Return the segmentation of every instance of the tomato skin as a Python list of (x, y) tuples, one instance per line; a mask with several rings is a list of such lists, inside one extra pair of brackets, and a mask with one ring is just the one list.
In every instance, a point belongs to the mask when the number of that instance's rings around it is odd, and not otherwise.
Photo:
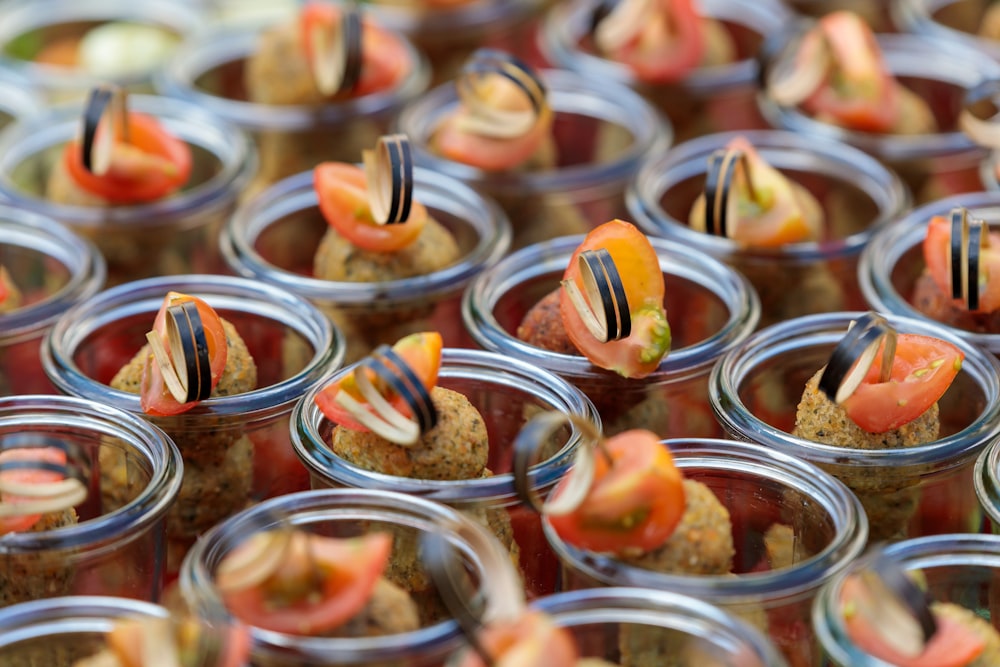
[[(939, 289), (945, 294), (950, 295), (952, 291), (949, 264), (951, 237), (951, 227), (950, 220), (943, 216), (934, 216), (928, 224), (927, 232), (922, 248), (926, 265)], [(1000, 233), (989, 231), (989, 244), (981, 250), (979, 260), (980, 273), (979, 288), (980, 292), (978, 312), (991, 312), (1000, 308)], [(961, 298), (954, 303), (964, 308)]]
[(588, 497), (578, 508), (569, 514), (548, 516), (549, 523), (561, 538), (579, 548), (598, 552), (619, 553), (626, 549), (652, 550), (662, 545), (671, 535), (680, 521), (685, 509), (685, 500), (682, 475), (674, 465), (669, 449), (661, 444), (657, 436), (649, 431), (637, 429), (621, 433), (603, 442), (604, 454), (597, 452), (595, 475)]
[[(554, 625), (553, 621), (539, 611), (527, 611), (518, 621), (491, 624), (481, 632), (479, 638), (486, 652), (495, 658), (495, 667), (574, 667), (578, 659), (578, 653), (573, 638), (567, 630)], [(472, 651), (467, 651), (458, 667), (485, 667), (480, 657)]]
[(861, 428), (871, 433), (881, 433), (892, 430), (912, 421), (924, 413), (945, 393), (960, 370), (965, 353), (951, 343), (931, 337), (915, 334), (899, 334), (892, 371), (888, 382), (878, 382), (882, 353), (880, 349), (862, 383), (843, 404), (848, 416)]
[(111, 166), (108, 172), (100, 176), (93, 174), (83, 166), (81, 142), (73, 140), (66, 145), (63, 155), (64, 165), (78, 186), (115, 204), (151, 202), (162, 198), (174, 192), (188, 181), (192, 167), (191, 151), (187, 144), (166, 132), (154, 117), (131, 112), (128, 117), (130, 140), (128, 144), (116, 143), (113, 149)]
[(414, 242), (421, 232), (429, 216), (425, 206), (413, 200), (410, 215), (405, 223), (378, 225), (372, 221), (366, 185), (367, 179), (364, 171), (358, 166), (344, 163), (325, 162), (314, 168), (314, 185), (319, 201), (319, 206), (325, 220), (341, 235), (354, 245), (364, 250), (388, 253), (398, 251)]
[(461, 117), (466, 113), (462, 109), (443, 123), (434, 135), (432, 143), (439, 154), (447, 159), (466, 164), (488, 171), (502, 171), (516, 168), (530, 159), (539, 149), (550, 134), (554, 117), (553, 110), (545, 108), (534, 127), (522, 136), (514, 138), (498, 138), (483, 136), (466, 131), (461, 126)]
[[(359, 538), (341, 539), (303, 533), (295, 537), (305, 540), (300, 549), (293, 548), (282, 567), (286, 570), (315, 568), (313, 575), (320, 574), (323, 578), (320, 590), (310, 589), (306, 597), (291, 602), (275, 601), (267, 586), (280, 586), (279, 573), (274, 574), (262, 585), (235, 591), (224, 591), (222, 597), (230, 611), (248, 625), (281, 633), (309, 636), (333, 630), (360, 612), (368, 602), (377, 581), (384, 570), (392, 550), (392, 537), (386, 533), (373, 533)], [(320, 594), (319, 600), (313, 598), (316, 593)]]
[[(191, 301), (195, 303), (204, 328), (208, 350), (211, 373), (211, 387), (216, 387), (225, 369), (228, 356), (228, 347), (224, 328), (220, 316), (205, 302), (200, 298), (169, 291), (154, 320), (153, 331), (160, 335), (169, 356), (170, 350), (166, 342), (166, 311), (169, 306)], [(141, 381), (140, 405), (144, 413), (156, 416), (176, 415), (191, 409), (197, 402), (180, 403), (172, 396), (167, 388), (158, 365), (149, 351), (146, 360)]]
[(658, 12), (648, 20), (640, 33), (629, 42), (607, 54), (612, 58), (629, 66), (642, 81), (655, 84), (670, 83), (680, 81), (699, 66), (703, 60), (706, 48), (702, 19), (697, 12), (692, 0), (658, 0)]

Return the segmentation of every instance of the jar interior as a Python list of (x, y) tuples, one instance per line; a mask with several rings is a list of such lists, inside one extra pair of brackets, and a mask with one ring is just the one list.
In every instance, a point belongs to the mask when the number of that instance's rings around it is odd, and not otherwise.
[[(32, 62), (42, 54), (47, 48), (52, 47), (62, 42), (73, 44), (79, 42), (90, 30), (109, 23), (109, 21), (63, 21), (43, 25), (15, 36), (3, 45), (3, 53), (10, 57)], [(164, 25), (145, 23), (147, 25), (154, 27), (173, 38), (175, 42), (180, 42), (182, 37), (180, 33)], [(133, 18), (129, 22), (136, 23), (144, 23)]]
[(984, 26), (984, 21), (987, 9), (993, 4), (991, 0), (944, 0), (926, 4), (935, 6), (929, 12), (932, 19), (936, 22), (953, 29), (977, 35)]
[[(561, 169), (575, 167), (589, 167), (616, 162), (633, 147), (635, 140), (633, 133), (625, 126), (602, 117), (559, 110), (555, 115), (552, 127), (552, 135), (554, 144), (553, 157), (547, 160), (543, 157), (536, 157), (533, 161), (541, 163), (537, 166), (543, 169)], [(539, 151), (544, 155), (545, 147)], [(534, 165), (529, 161), (529, 168)]]
[(40, 302), (56, 294), (67, 285), (71, 277), (70, 269), (56, 258), (33, 248), (21, 245), (0, 243), (0, 266), (6, 268), (14, 284), (21, 293), (21, 307)]
[(106, 633), (97, 631), (92, 632), (63, 630), (58, 633), (16, 641), (4, 646), (0, 647), (0, 662), (11, 667), (30, 667), (43, 665), (47, 667), (72, 667), (76, 662), (97, 654), (106, 646)]
[(250, 101), (245, 84), (247, 59), (243, 57), (238, 57), (219, 62), (200, 73), (193, 79), (193, 87), (200, 92), (221, 98), (240, 101)]

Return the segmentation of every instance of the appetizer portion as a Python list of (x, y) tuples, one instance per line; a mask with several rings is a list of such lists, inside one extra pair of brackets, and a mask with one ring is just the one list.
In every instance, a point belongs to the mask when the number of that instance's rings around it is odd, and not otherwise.
[(815, 26), (804, 35), (792, 57), (794, 61), (781, 68), (788, 71), (779, 78), (769, 77), (767, 93), (780, 105), (798, 106), (818, 120), (856, 131), (903, 135), (929, 134), (938, 131), (936, 118), (926, 102), (899, 82), (889, 70), (870, 26), (859, 15), (846, 11), (837, 11), (818, 19)]
[[(950, 342), (918, 334), (898, 334), (885, 319), (870, 312), (858, 320), (836, 347), (827, 365), (815, 373), (807, 383), (797, 409), (794, 435), (807, 440), (849, 449), (882, 450), (915, 447), (932, 443), (939, 438), (940, 426), (938, 403), (960, 371), (964, 354)], [(841, 469), (832, 471), (858, 496), (869, 518), (870, 535), (873, 540), (901, 538), (919, 503), (920, 491), (911, 473), (900, 473), (880, 467), (859, 467), (848, 472)]]
[(7, 269), (2, 265), (0, 265), (0, 314), (11, 312), (21, 307), (23, 299), (22, 293), (18, 288)]
[(72, 34), (48, 41), (32, 54), (25, 53), (35, 63), (60, 67), (78, 69), (91, 76), (109, 79), (117, 79), (153, 71), (167, 60), (181, 40), (179, 35), (161, 26), (127, 21), (109, 21), (78, 34)]

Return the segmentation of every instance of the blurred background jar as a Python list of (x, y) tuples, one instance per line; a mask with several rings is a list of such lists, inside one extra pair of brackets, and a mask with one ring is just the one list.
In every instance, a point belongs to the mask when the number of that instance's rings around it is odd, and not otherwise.
[(1000, 61), (1000, 16), (997, 5), (990, 0), (898, 0), (889, 4), (894, 22), (900, 30), (910, 33), (955, 41), (985, 53), (995, 60)]
[(892, 32), (896, 26), (892, 19), (892, 10), (901, 3), (894, 0), (782, 0), (790, 9), (799, 14), (810, 17), (818, 18), (835, 11), (845, 10), (853, 12), (860, 16), (875, 30), (881, 32)]
[(9, 70), (29, 81), (50, 103), (82, 99), (93, 85), (112, 82), (135, 92), (151, 92), (151, 76), (176, 50), (181, 41), (198, 30), (205, 17), (189, 4), (167, 0), (145, 0), (139, 3), (126, 0), (8, 0), (0, 6), (0, 70)]
[(977, 496), (985, 515), (987, 529), (994, 534), (1000, 535), (1000, 439), (995, 439), (983, 451), (977, 460), (975, 468), (975, 487)]
[(69, 308), (90, 298), (103, 288), (106, 275), (105, 263), (97, 248), (54, 220), (22, 209), (0, 205), (0, 396), (9, 395), (55, 393), (54, 388), (43, 371), (40, 356), (41, 341), (49, 327)]
[[(796, 435), (797, 409), (809, 379), (826, 365), (834, 348), (861, 313), (849, 312), (803, 316), (762, 329), (720, 360), (710, 379), (709, 396), (714, 412), (730, 437), (762, 444), (768, 448), (809, 461), (841, 480), (859, 496), (868, 516), (872, 540), (898, 540), (933, 534), (979, 531), (983, 520), (972, 482), (975, 459), (1000, 429), (998, 362), (994, 356), (940, 326), (930, 322), (885, 314), (887, 321), (900, 333), (913, 333), (940, 339), (957, 347), (964, 356), (959, 373), (938, 403), (940, 428), (937, 438), (925, 444), (892, 448), (846, 447), (815, 442)], [(837, 429), (836, 418), (820, 411), (802, 411), (803, 418), (831, 420), (830, 429)], [(805, 423), (811, 430), (822, 431), (824, 421)]]
[[(183, 468), (179, 452), (168, 436), (142, 419), (121, 410), (84, 399), (53, 396), (0, 397), (0, 455), (30, 462), (29, 447), (60, 451), (69, 476), (84, 483), (86, 498), (73, 507), (41, 514), (32, 526), (0, 535), (0, 607), (35, 599), (74, 594), (117, 596), (156, 601), (164, 584), (166, 558), (165, 537), (166, 514), (178, 497)], [(45, 459), (57, 463), (50, 450)]]
[(30, 83), (26, 80), (6, 72), (0, 71), (0, 131), (15, 120), (38, 113), (43, 106), (43, 102), (39, 95), (33, 90)]
[(54, 219), (93, 242), (107, 259), (109, 286), (152, 276), (191, 273), (219, 273), (225, 267), (218, 249), (218, 234), (256, 168), (256, 155), (248, 139), (239, 129), (186, 102), (160, 97), (136, 95), (128, 97), (129, 110), (154, 117), (165, 131), (182, 141), (190, 150), (191, 170), (187, 182), (174, 192), (149, 202), (113, 204), (84, 190), (65, 167), (67, 145), (77, 138), (84, 109), (82, 104), (60, 105), (9, 126), (0, 139), (0, 196), (18, 207)]
[[(631, 181), (626, 197), (632, 218), (647, 235), (663, 237), (698, 250), (728, 264), (748, 277), (761, 299), (761, 326), (810, 313), (861, 308), (865, 305), (857, 283), (858, 257), (872, 235), (909, 209), (909, 194), (897, 175), (875, 159), (847, 145), (784, 131), (754, 131), (714, 134), (686, 142), (651, 157)], [(694, 205), (705, 195), (710, 157), (742, 136), (769, 166), (775, 168), (794, 185), (805, 189), (820, 207), (820, 232), (818, 240), (787, 243), (777, 247), (755, 247), (692, 227)], [(755, 185), (773, 194), (775, 184), (762, 182)]]
[[(186, 548), (203, 532), (222, 519), (263, 498), (308, 488), (308, 475), (295, 456), (289, 440), (290, 417), (294, 404), (316, 383), (339, 367), (344, 353), (342, 338), (325, 316), (307, 302), (283, 290), (255, 281), (224, 276), (191, 275), (132, 282), (104, 291), (65, 313), (49, 332), (42, 351), (45, 373), (61, 392), (90, 399), (122, 409), (163, 429), (175, 442), (185, 460), (185, 483), (168, 519), (169, 572), (176, 572)], [(138, 391), (144, 358), (138, 355), (168, 292), (172, 291), (201, 298), (230, 324), (246, 346), (226, 360), (233, 374), (232, 394), (210, 397), (184, 413), (166, 416), (150, 416), (143, 411)]]

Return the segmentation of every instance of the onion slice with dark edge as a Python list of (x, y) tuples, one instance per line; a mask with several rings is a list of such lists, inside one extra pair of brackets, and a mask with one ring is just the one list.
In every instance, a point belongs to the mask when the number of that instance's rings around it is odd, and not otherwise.
[(413, 157), (408, 137), (402, 133), (382, 136), (377, 140), (376, 149), (363, 151), (362, 156), (365, 169), (369, 202), (373, 221), (379, 225), (388, 224), (405, 223), (409, 217), (412, 205), (413, 181)]
[[(98, 176), (106, 174), (110, 168), (114, 144), (118, 141), (128, 143), (129, 139), (126, 92), (118, 86), (108, 84), (93, 88), (88, 95), (82, 120), (82, 162), (85, 169)], [(106, 121), (109, 126), (102, 132), (98, 131), (102, 123)]]
[(835, 348), (818, 382), (818, 388), (836, 403), (841, 403), (851, 396), (862, 382), (873, 362), (884, 340), (885, 346), (879, 378), (880, 383), (889, 380), (895, 355), (897, 333), (884, 317), (869, 311), (853, 322), (848, 331)]
[[(482, 48), (474, 52), (460, 73), (456, 81), (457, 94), (461, 102), (466, 106), (468, 113), (460, 117), (462, 128), (469, 132), (483, 136), (502, 139), (522, 136), (532, 129), (548, 104), (545, 86), (529, 65), (514, 56), (498, 50)], [(486, 87), (492, 84), (496, 77), (502, 77), (514, 84), (528, 102), (531, 109), (526, 110), (498, 109), (487, 100)]]
[(996, 122), (1000, 116), (1000, 105), (995, 101), (1000, 89), (1000, 79), (992, 79), (983, 81), (969, 89), (965, 94), (963, 105), (957, 120), (957, 127), (974, 141), (983, 146), (991, 148), (1000, 148), (1000, 122)]
[(950, 212), (950, 252), (948, 256), (949, 273), (951, 278), (952, 298), (962, 300), (968, 310), (978, 310), (980, 297), (979, 291), (980, 261), (984, 248), (989, 245), (989, 235), (985, 221), (978, 219), (970, 219), (967, 209), (958, 206)]
[[(0, 502), (0, 517), (20, 516), (58, 512), (75, 506), (87, 499), (88, 491), (86, 484), (87, 476), (79, 463), (72, 463), (68, 445), (62, 441), (49, 438), (24, 435), (5, 436), (0, 443), (0, 494), (19, 497), (17, 502)], [(40, 459), (2, 457), (4, 453), (15, 452), (26, 453), (43, 447), (60, 449), (67, 454), (67, 464)], [(44, 473), (53, 473), (53, 477), (62, 477), (53, 481), (28, 481), (4, 478), (3, 472), (17, 470), (37, 471)]]
[(731, 196), (734, 179), (738, 169), (745, 182), (751, 199), (756, 201), (756, 194), (746, 154), (742, 151), (730, 148), (717, 150), (710, 156), (705, 188), (705, 218), (706, 230), (709, 234), (730, 238), (735, 227), (731, 222), (738, 220), (738, 200)]
[(321, 20), (308, 23), (305, 38), (311, 43), (306, 50), (310, 57), (309, 66), (315, 83), (320, 93), (326, 96), (353, 89), (360, 79), (363, 61), (362, 42), (362, 23), (359, 11), (354, 2), (346, 2), (339, 5), (340, 15), (338, 20), (330, 21)]
[(631, 333), (631, 314), (623, 283), (614, 261), (609, 252), (603, 248), (580, 252), (578, 264), (586, 295), (582, 292), (573, 280), (562, 280), (561, 284), (588, 330), (600, 343), (627, 338)]
[[(569, 514), (577, 509), (585, 500), (593, 484), (595, 473), (595, 451), (602, 441), (601, 434), (593, 422), (572, 414), (551, 411), (538, 414), (526, 423), (515, 438), (513, 460), (514, 487), (518, 498), (532, 509), (542, 514), (553, 515)], [(557, 430), (567, 424), (578, 431), (582, 440), (574, 456), (573, 465), (561, 494), (554, 500), (541, 502), (531, 485), (529, 471), (536, 459), (538, 451)]]
[(605, 52), (613, 51), (625, 45), (637, 36), (641, 31), (655, 7), (655, 0), (618, 0), (596, 24), (593, 33), (594, 41), (598, 48)]
[(783, 106), (795, 106), (803, 102), (822, 85), (832, 64), (832, 54), (823, 30), (818, 24), (813, 23), (811, 27), (796, 37), (788, 40), (788, 46), (774, 59), (766, 72), (762, 70), (765, 90), (776, 103)]
[(147, 332), (146, 336), (154, 359), (160, 369), (165, 383), (173, 398), (181, 403), (205, 400), (211, 395), (211, 372), (207, 341), (203, 324), (194, 301), (169, 306), (166, 311), (166, 337), (170, 352), (169, 356), (156, 331)]
[(291, 527), (280, 527), (275, 529), (259, 531), (251, 534), (242, 545), (246, 548), (233, 552), (237, 555), (222, 560), (216, 575), (221, 579), (216, 584), (223, 592), (243, 590), (254, 587), (265, 581), (278, 570), (284, 561), (292, 540), (293, 533)]

